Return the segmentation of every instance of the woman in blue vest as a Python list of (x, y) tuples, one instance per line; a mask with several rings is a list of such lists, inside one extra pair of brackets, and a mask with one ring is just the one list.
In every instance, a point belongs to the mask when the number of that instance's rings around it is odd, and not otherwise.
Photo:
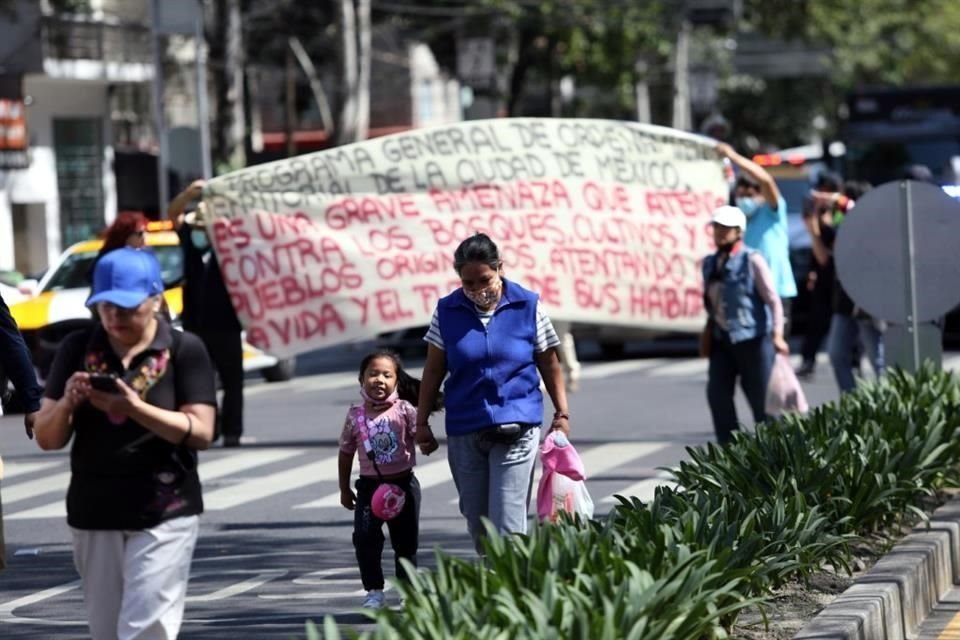
[(550, 428), (569, 432), (569, 416), (561, 366), (556, 348), (561, 344), (548, 317), (542, 311), (538, 295), (503, 277), (503, 268), (497, 245), (487, 236), (479, 233), (462, 242), (454, 254), (454, 266), (463, 286), (439, 301), (427, 334), (428, 351), (423, 373), (418, 410), (416, 440), (425, 455), (436, 448), (428, 418), (442, 381), (447, 376), (444, 388), (448, 459), (459, 497), (460, 508), (479, 552), (485, 517), (500, 534), (526, 532), (531, 479), (539, 443), (540, 427), (543, 420), (543, 397), (540, 388), (541, 376), (555, 408)]
[(767, 387), (774, 360), (774, 351), (787, 354), (789, 349), (783, 337), (784, 313), (769, 267), (760, 253), (745, 246), (742, 239), (746, 223), (746, 215), (738, 207), (722, 206), (713, 213), (712, 224), (717, 251), (703, 260), (704, 298), (708, 319), (701, 341), (701, 353), (709, 358), (707, 397), (718, 441), (722, 444), (729, 442), (739, 425), (734, 402), (735, 385), (738, 377), (757, 423), (766, 420), (765, 404)]

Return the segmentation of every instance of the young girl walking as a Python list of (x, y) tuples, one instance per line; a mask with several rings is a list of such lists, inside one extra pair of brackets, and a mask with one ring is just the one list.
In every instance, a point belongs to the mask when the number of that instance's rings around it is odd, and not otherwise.
[[(413, 471), (416, 461), (415, 440), (417, 409), (420, 381), (405, 372), (398, 356), (390, 351), (377, 351), (362, 359), (359, 375), (361, 403), (349, 409), (340, 439), (339, 478), (342, 506), (355, 512), (353, 542), (366, 595), (363, 604), (364, 608), (382, 608), (384, 604), (384, 577), (380, 561), (384, 545), (383, 524), (387, 524), (396, 559), (396, 575), (403, 580), (406, 576), (400, 560), (405, 558), (415, 566), (418, 543), (421, 490)], [(349, 487), (354, 454), (359, 450), (360, 476), (356, 483), (356, 493)], [(421, 452), (427, 456), (440, 446), (433, 437), (420, 445)]]

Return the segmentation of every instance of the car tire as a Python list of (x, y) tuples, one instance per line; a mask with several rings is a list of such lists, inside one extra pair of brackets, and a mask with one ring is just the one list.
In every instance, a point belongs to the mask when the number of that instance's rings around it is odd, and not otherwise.
[(296, 361), (295, 357), (280, 360), (274, 365), (262, 370), (263, 378), (268, 382), (282, 382), (291, 380), (295, 376)]

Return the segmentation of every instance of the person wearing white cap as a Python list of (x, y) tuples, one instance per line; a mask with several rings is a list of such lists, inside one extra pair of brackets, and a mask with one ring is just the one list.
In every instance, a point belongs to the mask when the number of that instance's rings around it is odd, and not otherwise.
[(724, 206), (713, 211), (712, 222), (716, 252), (705, 257), (703, 262), (704, 302), (709, 316), (701, 338), (701, 354), (709, 358), (707, 397), (717, 439), (722, 444), (728, 443), (739, 426), (734, 400), (735, 387), (738, 378), (757, 423), (766, 420), (765, 406), (767, 387), (776, 352), (788, 353), (789, 349), (783, 337), (784, 313), (780, 298), (775, 289), (769, 267), (760, 253), (743, 245), (743, 234), (746, 227), (746, 216), (738, 207)]
[(57, 352), (34, 426), (37, 444), (44, 450), (61, 449), (71, 442), (71, 476), (66, 499), (67, 521), (72, 534), (75, 565), (80, 576), (90, 635), (95, 640), (176, 639), (182, 621), (191, 562), (203, 506), (196, 450), (208, 447), (213, 437), (216, 400), (213, 367), (201, 341), (195, 335), (174, 330), (160, 311), (163, 288), (160, 266), (153, 252), (121, 247), (103, 256), (95, 265), (92, 292), (86, 304), (97, 309), (97, 323), (66, 336)]

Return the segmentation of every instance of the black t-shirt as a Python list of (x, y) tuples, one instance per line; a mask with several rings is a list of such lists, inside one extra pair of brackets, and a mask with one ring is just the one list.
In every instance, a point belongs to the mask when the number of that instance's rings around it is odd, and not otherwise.
[[(71, 456), (71, 479), (67, 496), (68, 524), (74, 528), (116, 530), (150, 528), (168, 519), (202, 513), (203, 506), (195, 451), (163, 440), (135, 422), (121, 417), (114, 419), (85, 402), (74, 411)], [(145, 399), (151, 405), (170, 410), (189, 404), (216, 404), (213, 367), (202, 342), (192, 334), (174, 330), (161, 318), (154, 342), (133, 360), (129, 369), (125, 369), (109, 344), (106, 333), (100, 325), (69, 334), (59, 349), (46, 384), (45, 397), (56, 400), (62, 397), (67, 380), (75, 371), (111, 373), (121, 377), (135, 389), (147, 387)]]
[(196, 248), (191, 239), (192, 226), (185, 223), (179, 227), (178, 234), (184, 258), (183, 310), (182, 317), (184, 328), (190, 331), (200, 332), (219, 331), (241, 332), (242, 328), (236, 314), (215, 255), (210, 247), (203, 251)]
[[(833, 274), (834, 279), (833, 296), (833, 312), (843, 315), (853, 315), (855, 304), (845, 291), (836, 273), (834, 260), (831, 255), (829, 267)], [(832, 251), (836, 237), (837, 232), (835, 227), (826, 225), (822, 225), (820, 229), (821, 233), (821, 238), (827, 249)]]

